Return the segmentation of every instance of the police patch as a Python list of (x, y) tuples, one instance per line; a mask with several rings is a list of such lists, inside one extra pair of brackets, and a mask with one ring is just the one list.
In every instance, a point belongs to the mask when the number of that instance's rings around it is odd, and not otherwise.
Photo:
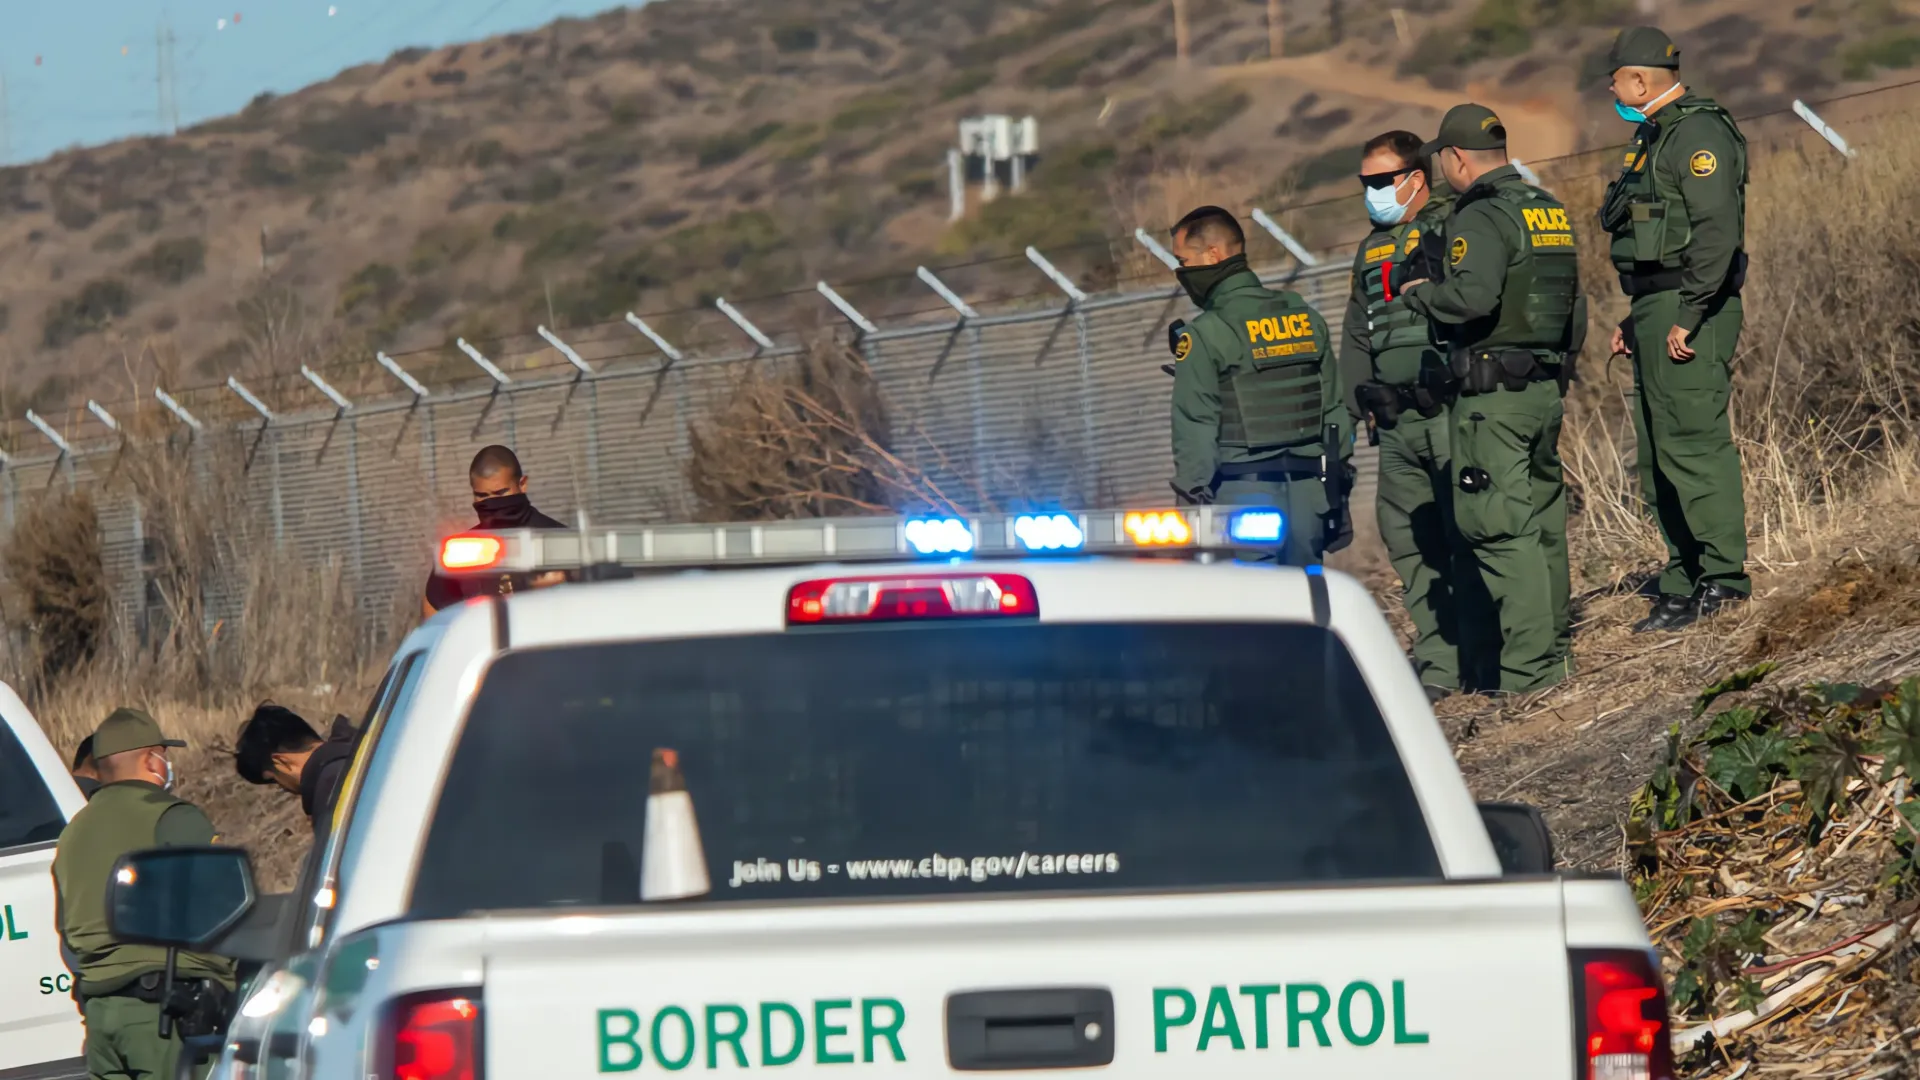
[(1690, 170), (1694, 176), (1703, 178), (1711, 175), (1717, 170), (1717, 158), (1712, 152), (1704, 150), (1693, 153), (1689, 160)]
[(1410, 230), (1405, 242), (1404, 249), (1404, 254), (1411, 254), (1418, 246), (1421, 233), (1418, 228)]
[(1458, 266), (1468, 252), (1468, 244), (1465, 237), (1455, 237), (1451, 243), (1449, 253), (1450, 265)]
[(1192, 345), (1191, 333), (1182, 333), (1175, 342), (1173, 353), (1177, 362), (1185, 359), (1191, 351)]

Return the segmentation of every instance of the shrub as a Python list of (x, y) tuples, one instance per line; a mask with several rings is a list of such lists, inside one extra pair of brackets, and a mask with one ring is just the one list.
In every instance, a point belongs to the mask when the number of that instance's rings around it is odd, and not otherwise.
[(783, 53), (790, 53), (812, 51), (819, 46), (819, 33), (812, 25), (793, 23), (775, 27), (771, 32), (771, 38), (777, 50)]
[(129, 264), (130, 271), (151, 277), (165, 284), (177, 285), (204, 272), (206, 249), (204, 242), (195, 236), (159, 241), (146, 253)]
[(92, 251), (103, 253), (112, 253), (126, 250), (131, 244), (131, 236), (123, 229), (108, 232), (97, 238), (92, 245)]
[(466, 161), (482, 169), (491, 167), (506, 157), (504, 145), (497, 139), (487, 139), (471, 145), (464, 154)]
[(257, 147), (249, 150), (242, 160), (240, 179), (245, 185), (261, 188), (291, 185), (295, 179), (284, 160), (265, 147)]
[(56, 189), (53, 196), (53, 211), (56, 221), (68, 230), (76, 232), (85, 231), (97, 220), (98, 215), (94, 208), (81, 197), (62, 186)]
[(1920, 62), (1920, 34), (1892, 34), (1868, 38), (1845, 49), (1841, 56), (1843, 74), (1848, 80), (1868, 79), (1875, 69), (1907, 69)]
[(1250, 98), (1245, 92), (1226, 86), (1212, 89), (1193, 99), (1173, 102), (1150, 117), (1142, 126), (1138, 136), (1144, 142), (1156, 145), (1185, 138), (1201, 138), (1209, 135), (1236, 117), (1250, 105)]
[(694, 155), (699, 168), (712, 168), (732, 162), (765, 142), (781, 131), (783, 125), (777, 122), (767, 122), (748, 129), (737, 129), (706, 138), (694, 144)]
[(852, 131), (887, 126), (903, 116), (915, 106), (915, 98), (907, 92), (900, 90), (880, 90), (861, 95), (848, 102), (829, 122), (829, 129), (836, 131)]
[(941, 87), (940, 100), (946, 102), (969, 96), (991, 84), (996, 77), (997, 69), (993, 64), (984, 64), (957, 72)]
[(385, 307), (383, 299), (396, 291), (401, 283), (400, 274), (392, 267), (384, 263), (374, 262), (365, 265), (348, 277), (341, 287), (337, 308), (342, 316), (370, 303), (378, 307)]
[(158, 231), (164, 223), (165, 217), (164, 212), (159, 204), (151, 202), (143, 202), (136, 208), (134, 223), (137, 230), (144, 234), (151, 234)]
[(527, 266), (563, 259), (591, 249), (605, 230), (603, 224), (581, 219), (571, 219), (559, 222), (535, 240), (523, 254), (523, 265)]
[(23, 623), (31, 637), (37, 679), (43, 692), (52, 681), (76, 671), (101, 652), (107, 641), (112, 610), (97, 513), (86, 489), (67, 492), (55, 489), (29, 502), (13, 530), (3, 560), (13, 599), (10, 622)]
[(407, 132), (411, 118), (402, 108), (392, 105), (372, 105), (360, 100), (354, 100), (333, 108), (310, 110), (286, 140), (307, 150), (352, 157), (380, 148), (393, 135)]
[(107, 278), (88, 282), (77, 296), (58, 300), (48, 307), (43, 317), (43, 344), (49, 348), (60, 348), (85, 335), (105, 328), (114, 318), (124, 316), (132, 305), (132, 295), (126, 285), (117, 279)]

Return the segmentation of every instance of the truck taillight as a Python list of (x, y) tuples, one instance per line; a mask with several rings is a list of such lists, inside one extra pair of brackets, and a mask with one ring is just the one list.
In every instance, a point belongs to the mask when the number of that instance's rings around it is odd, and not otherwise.
[(380, 1047), (381, 1067), (375, 1075), (383, 1080), (480, 1080), (480, 999), (477, 991), (438, 991), (400, 999), (389, 1007)]
[(1038, 614), (1037, 596), (1031, 581), (1018, 575), (962, 572), (941, 574), (937, 572), (904, 576), (821, 579), (803, 582), (789, 590), (788, 623), (806, 625), (906, 620), (993, 617), (1032, 617)]
[(1628, 950), (1576, 950), (1570, 953), (1579, 1044), (1576, 1056), (1579, 1080), (1672, 1080), (1673, 1066), (1667, 1001), (1652, 953)]

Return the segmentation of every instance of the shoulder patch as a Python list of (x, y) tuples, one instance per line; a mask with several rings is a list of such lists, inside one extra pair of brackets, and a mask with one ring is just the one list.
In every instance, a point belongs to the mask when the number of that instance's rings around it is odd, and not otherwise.
[(1717, 158), (1712, 152), (1704, 149), (1694, 152), (1689, 159), (1689, 168), (1693, 176), (1703, 178), (1711, 175), (1717, 170)]
[(1414, 228), (1409, 231), (1404, 244), (1403, 253), (1410, 254), (1417, 248), (1420, 240), (1421, 232), (1418, 228)]
[(1450, 265), (1458, 266), (1466, 255), (1468, 250), (1468, 240), (1463, 236), (1458, 236), (1453, 239), (1450, 245), (1449, 252)]
[(1190, 330), (1181, 333), (1176, 340), (1173, 351), (1176, 362), (1182, 361), (1190, 354), (1192, 347), (1192, 336)]

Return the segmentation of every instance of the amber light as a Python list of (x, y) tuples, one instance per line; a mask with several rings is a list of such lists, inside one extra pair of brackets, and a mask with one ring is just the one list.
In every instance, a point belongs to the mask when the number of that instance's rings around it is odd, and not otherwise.
[(443, 542), (440, 561), (443, 568), (450, 570), (477, 569), (491, 566), (498, 562), (503, 546), (498, 538), (486, 536), (453, 536)]
[(1192, 540), (1192, 533), (1183, 514), (1170, 512), (1135, 512), (1127, 514), (1123, 523), (1126, 532), (1137, 546), (1168, 546), (1189, 544)]

